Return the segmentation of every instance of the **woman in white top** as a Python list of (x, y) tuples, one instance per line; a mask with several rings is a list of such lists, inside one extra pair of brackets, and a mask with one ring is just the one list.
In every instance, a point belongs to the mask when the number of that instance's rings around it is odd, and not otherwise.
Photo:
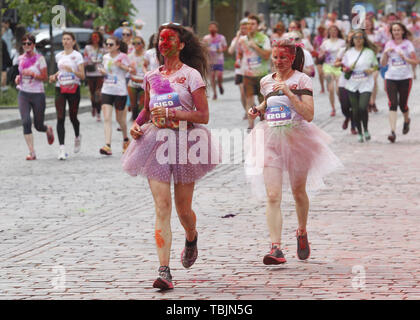
[(145, 59), (145, 66), (147, 71), (152, 71), (158, 68), (160, 64), (158, 59), (157, 56), (156, 49), (155, 47), (157, 34), (156, 33), (152, 35), (151, 35), (149, 39), (148, 49), (147, 50), (144, 55)]
[(386, 43), (380, 63), (384, 66), (388, 65), (388, 69), (385, 75), (386, 85), (386, 89), (389, 100), (390, 111), (389, 116), (391, 130), (391, 134), (387, 137), (390, 142), (394, 143), (396, 139), (396, 134), (397, 110), (399, 106), (404, 116), (404, 124), (402, 133), (406, 135), (409, 131), (410, 118), (409, 117), (408, 99), (412, 84), (413, 72), (412, 65), (417, 65), (418, 63), (413, 44), (408, 39), (410, 33), (404, 25), (398, 22), (393, 22), (390, 27), (392, 39)]
[(339, 28), (335, 25), (331, 25), (328, 29), (328, 39), (324, 40), (320, 48), (320, 52), (319, 56), (321, 59), (324, 58), (323, 71), (325, 78), (327, 82), (327, 87), (329, 94), (329, 98), (332, 109), (330, 116), (336, 116), (335, 103), (335, 94), (338, 93), (338, 81), (341, 74), (341, 69), (334, 66), (336, 61), (338, 52), (341, 48), (345, 47), (345, 42), (343, 39), (342, 34)]
[(135, 49), (132, 53), (128, 55), (130, 63), (131, 70), (130, 79), (128, 83), (128, 92), (130, 100), (130, 107), (132, 114), (132, 120), (135, 121), (139, 113), (143, 109), (144, 103), (144, 87), (143, 82), (146, 69), (145, 66), (145, 58), (144, 53), (145, 43), (142, 37), (138, 36), (135, 36), (132, 43)]
[(345, 87), (348, 93), (352, 110), (353, 119), (359, 135), (359, 142), (367, 141), (371, 139), (368, 129), (368, 106), (372, 92), (374, 88), (374, 81), (373, 74), (378, 68), (378, 62), (376, 56), (375, 47), (368, 39), (366, 34), (363, 30), (359, 30), (354, 33), (350, 42), (350, 47), (346, 52), (342, 60), (343, 70), (346, 74), (351, 74), (346, 83)]
[(82, 54), (77, 51), (78, 48), (74, 34), (70, 32), (63, 32), (62, 39), (64, 50), (56, 55), (55, 59), (58, 67), (58, 72), (49, 77), (50, 83), (57, 82), (56, 87), (55, 102), (57, 117), (57, 130), (60, 147), (58, 158), (60, 160), (64, 160), (68, 157), (65, 151), (65, 113), (66, 101), (68, 101), (70, 118), (75, 134), (74, 153), (79, 153), (81, 145), (80, 123), (77, 117), (80, 100), (80, 88), (81, 80), (85, 80), (84, 60)]
[(105, 144), (99, 151), (101, 154), (108, 155), (112, 155), (111, 145), (112, 133), (112, 108), (115, 107), (116, 111), (116, 120), (120, 126), (123, 137), (123, 151), (124, 153), (129, 144), (129, 140), (127, 134), (126, 113), (125, 110), (127, 99), (126, 73), (131, 71), (130, 63), (126, 53), (127, 47), (125, 43), (113, 35), (106, 40), (106, 46), (108, 53), (104, 56), (103, 65), (99, 70), (105, 77), (102, 89), (102, 110), (104, 118)]

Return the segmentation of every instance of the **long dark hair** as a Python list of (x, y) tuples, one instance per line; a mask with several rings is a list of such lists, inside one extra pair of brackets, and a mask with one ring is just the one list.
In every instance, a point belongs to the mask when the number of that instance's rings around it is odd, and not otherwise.
[(280, 40), (273, 43), (273, 50), (275, 47), (280, 48), (286, 48), (289, 52), (291, 54), (295, 55), (295, 58), (292, 65), (292, 69), (297, 71), (302, 72), (304, 65), (305, 59), (303, 50), (300, 46), (296, 46), (293, 42), (287, 39), (283, 40)]
[(153, 34), (149, 37), (148, 49), (147, 47), (148, 50), (154, 48), (156, 45), (157, 40), (156, 42), (156, 40), (157, 34), (155, 33)]
[(76, 41), (73, 47), (73, 50), (78, 51), (80, 50), (76, 40), (76, 38), (73, 32), (68, 31), (64, 31), (62, 34), (62, 38), (67, 35), (69, 36), (74, 40), (72, 41)]
[(355, 46), (354, 41), (354, 36), (357, 34), (361, 33), (363, 37), (364, 41), (364, 42), (363, 46), (372, 50), (376, 54), (378, 50), (378, 49), (375, 44), (372, 43), (368, 38), (366, 33), (363, 29), (360, 29), (353, 31), (353, 34), (349, 43), (349, 48), (353, 47)]
[(185, 44), (184, 48), (180, 51), (180, 60), (185, 64), (197, 70), (201, 75), (205, 82), (207, 81), (208, 67), (208, 53), (207, 48), (203, 45), (198, 37), (190, 31), (184, 27), (178, 24), (171, 23), (160, 26), (157, 36), (157, 40), (155, 45), (156, 49), (157, 56), (160, 64), (164, 64), (163, 57), (159, 51), (158, 44), (161, 31), (168, 28), (173, 30), (177, 32), (179, 36), (180, 42)]
[(128, 50), (128, 47), (126, 43), (118, 38), (119, 37), (113, 36), (111, 36), (106, 40), (110, 39), (114, 41), (117, 46), (119, 46), (119, 51), (123, 53), (127, 54)]
[(390, 24), (390, 28), (389, 30), (393, 40), (394, 40), (394, 37), (392, 33), (392, 29), (394, 25), (397, 25), (401, 27), (403, 31), (403, 39), (411, 39), (412, 37), (412, 33), (407, 29), (405, 25), (400, 22), (394, 22)]
[(93, 35), (96, 34), (97, 34), (99, 38), (99, 42), (98, 44), (100, 48), (103, 48), (104, 41), (103, 36), (100, 31), (94, 31), (90, 36), (89, 40), (88, 40), (87, 44), (91, 45), (93, 44), (92, 39)]

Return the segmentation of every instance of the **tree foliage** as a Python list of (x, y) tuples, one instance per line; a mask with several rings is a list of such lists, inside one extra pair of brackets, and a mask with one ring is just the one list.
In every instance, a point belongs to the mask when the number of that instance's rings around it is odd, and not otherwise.
[(288, 16), (292, 16), (296, 18), (302, 18), (310, 16), (312, 12), (316, 12), (324, 5), (318, 0), (270, 0), (269, 2), (270, 8), (270, 12), (275, 13), (283, 14)]
[(94, 26), (106, 26), (109, 31), (117, 29), (120, 25), (121, 20), (125, 20), (131, 22), (132, 18), (137, 10), (130, 0), (108, 0), (103, 8), (98, 8), (96, 12), (98, 13), (98, 17), (94, 20)]

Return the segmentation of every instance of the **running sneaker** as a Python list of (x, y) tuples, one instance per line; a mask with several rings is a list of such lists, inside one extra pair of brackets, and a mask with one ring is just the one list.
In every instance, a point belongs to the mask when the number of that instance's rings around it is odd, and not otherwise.
[(64, 147), (59, 146), (61, 147), (60, 148), (58, 156), (58, 160), (66, 160), (68, 156), (66, 152), (65, 151)]
[(126, 140), (128, 141), (123, 141), (123, 148), (122, 153), (124, 154), (126, 151), (130, 143), (130, 140)]
[(409, 131), (409, 127), (411, 120), (409, 117), (408, 122), (404, 122), (403, 130), (402, 132), (404, 135), (408, 133)]
[(357, 133), (356, 129), (355, 128), (351, 128), (351, 134), (356, 135)]
[(362, 134), (359, 134), (358, 141), (358, 142), (363, 143), (364, 142), (364, 138)]
[(307, 232), (305, 231), (306, 232), (302, 235), (299, 235), (298, 229), (297, 231), (296, 229), (297, 247), (297, 255), (300, 260), (305, 260), (309, 258), (310, 254), (310, 248), (308, 240)]
[(46, 133), (47, 137), (47, 140), (49, 145), (53, 144), (54, 140), (54, 135), (53, 130), (51, 126), (48, 126), (47, 129)]
[(75, 138), (74, 149), (74, 153), (78, 153), (80, 151), (81, 147), (81, 135), (79, 135), (79, 136)]
[(162, 290), (174, 289), (173, 288), (172, 277), (170, 273), (170, 268), (167, 266), (162, 266), (158, 268), (159, 276), (154, 282), (153, 285), (154, 288), (158, 288)]
[(364, 137), (366, 141), (368, 141), (372, 138), (371, 137), (368, 131), (365, 131), (364, 133)]
[(225, 94), (224, 93), (224, 90), (223, 86), (219, 86), (219, 90), (221, 95)]
[(349, 118), (346, 118), (343, 123), (342, 125), (342, 129), (345, 130), (348, 128), (348, 124), (350, 120)]
[(107, 145), (106, 145), (99, 150), (100, 154), (107, 155), (109, 156), (112, 155), (112, 151), (110, 147)]
[(36, 160), (36, 157), (35, 152), (31, 152), (26, 156), (26, 160), (30, 161), (35, 160)]
[(286, 260), (281, 250), (276, 246), (272, 246), (270, 253), (264, 256), (263, 261), (264, 264), (267, 265), (273, 265), (282, 264), (286, 262)]
[(195, 238), (192, 242), (189, 242), (186, 238), (185, 242), (185, 246), (181, 254), (181, 260), (182, 264), (185, 268), (189, 268), (194, 264), (196, 260), (198, 255), (198, 251), (197, 244), (198, 232)]
[(388, 140), (392, 143), (394, 143), (396, 139), (396, 135), (394, 131), (393, 130), (389, 136), (388, 134)]

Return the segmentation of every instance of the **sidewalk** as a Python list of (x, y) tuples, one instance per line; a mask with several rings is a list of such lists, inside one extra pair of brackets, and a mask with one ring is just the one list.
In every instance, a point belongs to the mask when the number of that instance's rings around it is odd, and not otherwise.
[[(4, 130), (9, 129), (16, 127), (21, 126), (21, 121), (19, 112), (19, 108), (0, 108), (0, 130)], [(47, 98), (45, 116), (45, 121), (56, 119), (56, 113), (53, 98)], [(91, 111), (91, 104), (90, 99), (82, 98), (80, 103), (79, 110), (79, 114)], [(233, 81), (235, 77), (234, 71), (227, 70), (224, 74), (224, 81)]]

